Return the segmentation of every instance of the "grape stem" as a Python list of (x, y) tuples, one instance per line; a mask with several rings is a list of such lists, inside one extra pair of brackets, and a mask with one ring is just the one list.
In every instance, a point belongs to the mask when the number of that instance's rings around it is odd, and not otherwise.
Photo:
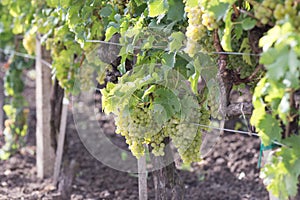
[(247, 11), (243, 9), (238, 9), (240, 13), (245, 14), (250, 17), (256, 20), (258, 20), (252, 13)]
[(79, 67), (81, 67), (85, 59), (85, 54), (83, 52), (82, 54)]

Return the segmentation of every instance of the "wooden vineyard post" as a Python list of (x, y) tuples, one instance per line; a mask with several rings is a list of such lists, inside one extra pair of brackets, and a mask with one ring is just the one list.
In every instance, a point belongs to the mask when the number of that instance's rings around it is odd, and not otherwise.
[(0, 79), (0, 133), (3, 133), (4, 127), (4, 111), (3, 109), (5, 97), (4, 92), (4, 83), (3, 79)]
[(42, 49), (40, 41), (37, 36), (36, 43), (36, 67), (35, 65), (36, 71), (36, 114), (37, 119), (36, 134), (36, 154), (37, 176), (40, 178), (51, 176), (53, 174), (54, 162), (54, 150), (51, 145), (51, 136), (50, 117), (51, 113), (50, 102), (50, 96), (49, 92), (51, 91), (51, 69), (48, 67), (42, 65)]
[(146, 160), (146, 156), (142, 156), (139, 160), (138, 158), (138, 177), (139, 183), (138, 181), (139, 191), (139, 200), (146, 200), (148, 199), (147, 188), (147, 171)]
[(67, 118), (69, 101), (66, 97), (63, 100), (63, 105), (61, 117), (61, 121), (60, 125), (57, 149), (56, 154), (55, 165), (54, 172), (54, 176), (53, 181), (55, 186), (56, 186), (58, 181), (60, 169), (61, 167), (63, 153), (63, 149), (65, 138), (66, 128), (67, 122)]
[[(153, 177), (155, 192), (155, 200), (183, 200), (184, 198), (184, 193), (183, 184), (178, 173), (174, 162), (169, 163), (168, 161), (170, 161), (168, 157), (168, 156), (172, 156), (173, 158), (173, 153), (171, 148), (170, 145), (166, 145), (165, 150), (165, 154), (166, 155), (157, 157), (153, 156), (152, 158), (152, 162), (154, 166), (160, 166), (163, 168), (153, 171)], [(165, 144), (168, 144), (169, 140), (170, 139), (165, 139)]]

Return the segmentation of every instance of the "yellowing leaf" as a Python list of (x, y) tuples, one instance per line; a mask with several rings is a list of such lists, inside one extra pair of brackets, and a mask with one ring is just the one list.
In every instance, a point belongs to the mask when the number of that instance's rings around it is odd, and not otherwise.
[(165, 14), (168, 11), (169, 5), (167, 0), (150, 0), (148, 4), (149, 14), (150, 17), (154, 17)]

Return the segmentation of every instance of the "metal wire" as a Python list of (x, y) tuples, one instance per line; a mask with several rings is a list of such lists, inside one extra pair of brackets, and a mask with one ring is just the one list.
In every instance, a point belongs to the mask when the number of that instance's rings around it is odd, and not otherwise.
[[(207, 128), (208, 128), (221, 131), (225, 131), (231, 133), (236, 133), (250, 136), (251, 137), (256, 136), (254, 137), (259, 137), (259, 134), (258, 133), (250, 132), (243, 131), (230, 129), (224, 128), (215, 127), (207, 125), (200, 124), (196, 123), (188, 123), (191, 124), (202, 127)], [(272, 143), (273, 143), (280, 146), (287, 147), (289, 146), (286, 145), (273, 140)]]
[[(0, 52), (4, 53), (6, 55), (14, 55), (30, 59), (34, 59), (35, 61), (36, 57), (31, 55), (19, 52), (12, 50), (5, 50), (1, 48), (0, 47)], [(52, 68), (52, 65), (48, 62), (44, 60), (42, 60), (42, 63), (46, 65), (47, 67)]]
[[(210, 54), (227, 55), (237, 55), (244, 56), (242, 55), (253, 56), (261, 56), (261, 54), (250, 53), (236, 52), (211, 52), (201, 51), (197, 51), (200, 53), (206, 54)], [(114, 45), (123, 47), (126, 46), (126, 45), (118, 43), (105, 41), (99, 40), (86, 40), (86, 42), (93, 43), (98, 43), (103, 44)], [(154, 46), (151, 48), (156, 49), (163, 49), (168, 47), (166, 46)], [(142, 47), (137, 46), (133, 46), (134, 49), (142, 49)]]

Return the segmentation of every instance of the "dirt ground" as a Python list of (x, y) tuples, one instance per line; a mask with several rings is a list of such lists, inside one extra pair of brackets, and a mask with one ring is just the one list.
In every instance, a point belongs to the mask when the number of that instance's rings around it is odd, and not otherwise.
[[(184, 183), (185, 189), (185, 199), (202, 200), (262, 200), (267, 199), (267, 193), (259, 177), (259, 172), (256, 167), (258, 158), (259, 146), (259, 140), (249, 137), (239, 135), (225, 134), (222, 140), (215, 148), (214, 152), (208, 157), (189, 171), (184, 170), (180, 171), (180, 176)], [(119, 172), (104, 165), (91, 156), (86, 150), (79, 139), (72, 118), (70, 116), (67, 131), (66, 146), (68, 160), (73, 159), (77, 160), (78, 166), (76, 176), (72, 186), (71, 199), (75, 200), (86, 199), (138, 199), (138, 181), (136, 176), (123, 172)], [(0, 199), (52, 199), (52, 195), (56, 193), (55, 189), (51, 185), (51, 178), (43, 180), (36, 178), (35, 155), (35, 149), (34, 140), (30, 138), (27, 146), (22, 149), (15, 155), (6, 161), (0, 161)], [(154, 199), (153, 194), (152, 178), (150, 173), (148, 181), (149, 185), (149, 199)]]
[[(226, 133), (210, 155), (201, 162), (192, 166), (189, 170), (180, 170), (180, 177), (184, 184), (185, 200), (268, 200), (268, 194), (262, 182), (259, 178), (259, 172), (257, 166), (259, 151), (259, 139), (247, 136)], [(115, 170), (104, 165), (89, 154), (80, 140), (75, 126), (71, 111), (68, 120), (63, 167), (67, 168), (70, 160), (76, 160), (76, 171), (74, 180), (72, 184), (71, 195), (71, 200), (91, 200), (112, 199), (117, 200), (138, 199), (138, 180), (135, 175)], [(26, 140), (26, 146), (8, 160), (4, 161), (0, 161), (0, 200), (21, 199), (28, 200), (45, 199), (55, 199), (56, 190), (51, 183), (52, 179), (48, 178), (43, 180), (36, 178), (35, 155), (35, 125), (36, 119), (33, 96), (35, 87), (31, 86), (26, 89), (24, 95), (28, 97), (31, 102), (29, 120), (29, 131)], [(148, 189), (149, 199), (154, 199), (154, 192), (152, 175), (150, 172), (148, 180)], [(108, 133), (113, 138), (120, 142), (118, 138)]]

